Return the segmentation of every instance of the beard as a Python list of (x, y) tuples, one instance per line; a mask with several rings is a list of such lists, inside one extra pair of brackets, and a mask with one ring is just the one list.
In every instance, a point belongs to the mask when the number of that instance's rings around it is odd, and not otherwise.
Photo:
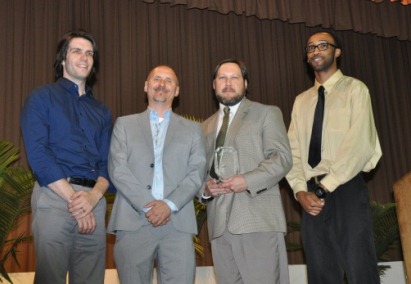
[(319, 65), (317, 65), (313, 64), (312, 60), (314, 57), (310, 59), (309, 63), (314, 71), (316, 72), (320, 72), (328, 70), (334, 63), (334, 57), (332, 56), (327, 57), (323, 58), (323, 63)]
[[(244, 90), (244, 92), (240, 94), (238, 93), (233, 97), (229, 98), (225, 98), (224, 96), (219, 93), (216, 93), (216, 97), (218, 101), (222, 104), (226, 106), (233, 106), (239, 103), (244, 97), (246, 92)], [(223, 91), (224, 93), (224, 90)]]

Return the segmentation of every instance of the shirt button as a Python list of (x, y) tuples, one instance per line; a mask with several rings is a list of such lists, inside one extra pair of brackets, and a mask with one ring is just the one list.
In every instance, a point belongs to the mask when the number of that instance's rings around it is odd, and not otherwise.
[(147, 185), (146, 189), (147, 187), (147, 190), (151, 190), (152, 186), (151, 188), (151, 185)]
[(154, 163), (151, 163), (150, 166), (152, 168), (154, 168)]

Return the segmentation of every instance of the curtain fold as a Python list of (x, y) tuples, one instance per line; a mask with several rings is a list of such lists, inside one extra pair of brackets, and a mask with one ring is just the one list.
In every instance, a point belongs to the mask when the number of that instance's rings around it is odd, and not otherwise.
[(257, 1), (237, 0), (142, 0), (146, 3), (152, 3), (157, 2), (164, 3), (168, 3), (172, 6), (179, 5), (184, 5), (189, 9), (205, 9), (218, 12), (223, 14), (234, 13), (238, 15), (254, 16), (260, 19), (274, 20), (275, 19), (285, 21), (292, 23), (304, 23), (309, 27), (320, 26), (327, 28), (332, 28), (336, 30), (351, 30), (362, 33), (370, 33), (385, 37), (396, 37), (401, 40), (411, 40), (411, 6), (403, 6), (411, 3), (411, 0), (402, 0), (402, 5), (388, 1), (379, 1), (378, 5), (371, 0), (312, 0), (308, 1), (304, 0), (255, 0)]

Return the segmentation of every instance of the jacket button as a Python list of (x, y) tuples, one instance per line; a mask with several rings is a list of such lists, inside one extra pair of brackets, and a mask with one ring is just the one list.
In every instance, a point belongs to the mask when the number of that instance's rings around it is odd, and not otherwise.
[(151, 185), (147, 185), (146, 189), (147, 187), (147, 190), (151, 190), (152, 186), (151, 188)]
[(152, 168), (154, 168), (154, 163), (151, 163), (150, 166)]

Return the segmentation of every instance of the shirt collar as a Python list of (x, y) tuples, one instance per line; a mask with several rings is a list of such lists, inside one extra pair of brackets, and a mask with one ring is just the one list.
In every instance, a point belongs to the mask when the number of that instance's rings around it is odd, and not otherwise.
[(324, 86), (324, 87), (327, 92), (332, 89), (332, 88), (336, 83), (339, 80), (343, 77), (343, 74), (339, 68), (335, 73), (322, 84), (321, 84), (316, 80), (315, 79), (315, 84), (314, 86), (317, 91), (320, 86)]
[[(60, 77), (57, 81), (57, 83), (62, 85), (63, 87), (71, 92), (76, 93), (74, 94), (78, 95), (78, 85), (73, 82), (70, 80), (64, 77)], [(85, 95), (88, 96), (92, 96), (92, 88), (88, 85), (86, 85), (85, 90), (86, 91)]]
[[(229, 106), (230, 110), (230, 116), (231, 118), (234, 117), (234, 116), (238, 109), (241, 103), (244, 99), (244, 97), (240, 102), (235, 105), (231, 106)], [(224, 108), (227, 106), (221, 103), (219, 103), (219, 114), (220, 116), (224, 116)]]
[[(150, 114), (150, 121), (156, 121), (154, 122), (160, 121), (160, 118), (157, 112), (153, 109), (149, 107), (148, 109)], [(171, 116), (172, 110), (170, 109), (164, 112), (164, 120), (165, 120), (169, 121)]]

